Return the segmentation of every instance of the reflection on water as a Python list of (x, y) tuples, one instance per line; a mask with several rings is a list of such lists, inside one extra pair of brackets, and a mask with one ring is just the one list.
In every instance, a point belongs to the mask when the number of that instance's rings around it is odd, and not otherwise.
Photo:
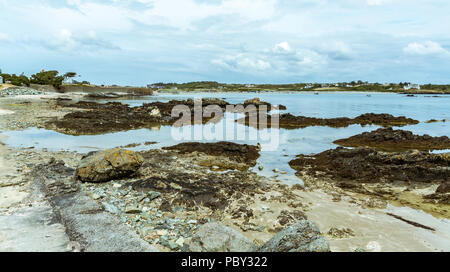
[[(126, 100), (121, 102), (134, 106), (138, 106), (145, 102), (157, 101), (166, 101), (174, 99), (183, 100), (189, 98), (221, 98), (230, 103), (241, 103), (248, 99), (256, 97), (273, 104), (281, 104), (287, 106), (287, 112), (297, 115), (326, 118), (341, 117), (355, 117), (364, 113), (387, 113), (397, 116), (403, 115), (421, 121), (419, 125), (405, 126), (400, 129), (409, 130), (416, 134), (428, 134), (432, 136), (450, 136), (450, 122), (423, 123), (431, 119), (441, 120), (445, 119), (450, 120), (450, 114), (448, 109), (450, 105), (450, 96), (434, 97), (408, 97), (396, 94), (372, 93), (369, 98), (366, 93), (321, 93), (317, 95), (310, 93), (284, 93), (280, 94), (266, 93), (196, 93), (194, 94), (162, 95), (150, 97), (146, 100)], [(248, 135), (257, 134), (257, 130), (235, 123), (234, 120), (242, 115), (226, 113), (224, 119), (216, 125), (196, 125), (187, 127), (187, 134), (194, 136), (194, 132), (216, 131), (215, 129), (222, 128), (222, 139), (216, 140), (229, 140), (235, 142), (255, 145), (259, 143), (263, 143), (263, 150), (254, 171), (259, 172), (258, 166), (262, 164), (263, 170), (259, 173), (271, 177), (279, 176), (276, 178), (289, 184), (301, 182), (287, 163), (299, 154), (312, 154), (336, 147), (333, 141), (376, 129), (377, 125), (363, 127), (356, 125), (343, 128), (313, 127), (290, 130), (280, 129), (275, 131), (279, 136), (276, 150), (272, 151), (269, 144), (260, 138), (250, 140)], [(24, 131), (13, 131), (2, 133), (9, 136), (4, 142), (9, 145), (16, 147), (25, 147), (46, 148), (50, 150), (65, 150), (83, 152), (122, 146), (134, 143), (143, 144), (129, 149), (134, 150), (154, 149), (177, 144), (186, 140), (177, 140), (172, 137), (172, 128), (168, 126), (162, 126), (158, 129), (143, 129), (99, 135), (72, 136), (41, 129), (31, 128)], [(237, 131), (244, 131), (247, 136), (245, 140), (237, 140)], [(144, 142), (158, 142), (154, 145), (144, 146)], [(288, 174), (273, 173), (275, 168)]]

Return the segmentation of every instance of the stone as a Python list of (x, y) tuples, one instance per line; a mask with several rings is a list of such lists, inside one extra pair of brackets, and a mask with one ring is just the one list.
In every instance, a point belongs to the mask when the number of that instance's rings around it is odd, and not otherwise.
[(194, 252), (254, 252), (257, 248), (255, 244), (243, 235), (237, 231), (228, 227), (222, 225), (216, 222), (210, 222), (202, 225), (194, 235), (189, 246), (189, 251)]
[(111, 204), (107, 203), (102, 203), (106, 211), (107, 211), (113, 214), (117, 214), (119, 213), (119, 209), (115, 206)]
[(437, 188), (436, 193), (449, 193), (450, 191), (450, 182), (446, 182), (444, 183), (443, 183)]
[(320, 231), (314, 223), (308, 220), (303, 219), (287, 227), (278, 233), (258, 250), (260, 252), (329, 252), (330, 248), (328, 243), (321, 235)]
[(137, 214), (141, 213), (141, 209), (139, 207), (135, 206), (128, 206), (127, 208), (126, 206), (125, 213), (130, 214)]
[(185, 240), (184, 239), (183, 237), (179, 237), (181, 238), (177, 239), (175, 243), (180, 247), (183, 247), (184, 245)]
[(78, 179), (84, 182), (91, 182), (95, 183), (104, 182), (116, 179), (128, 177), (135, 173), (139, 169), (143, 162), (143, 157), (133, 151), (117, 148), (115, 149), (111, 149), (100, 152), (90, 153), (82, 159), (76, 172), (76, 175)]
[(157, 235), (161, 236), (165, 236), (168, 235), (168, 231), (166, 230), (157, 230)]

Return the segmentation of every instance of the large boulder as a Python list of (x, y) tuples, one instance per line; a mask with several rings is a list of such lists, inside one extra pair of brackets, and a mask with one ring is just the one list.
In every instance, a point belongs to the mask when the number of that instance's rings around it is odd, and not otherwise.
[(235, 230), (215, 222), (211, 222), (201, 226), (192, 238), (191, 242), (189, 246), (189, 250), (193, 252), (253, 252), (256, 250), (257, 246), (243, 235)]
[(278, 233), (258, 250), (260, 252), (329, 252), (330, 250), (328, 242), (322, 237), (320, 231), (315, 224), (308, 220), (300, 220)]
[(143, 162), (142, 156), (134, 152), (128, 150), (116, 148), (117, 149), (111, 149), (100, 152), (90, 153), (82, 159), (79, 166), (76, 171), (76, 175), (78, 179), (84, 182), (96, 182), (94, 183), (104, 182), (116, 179), (127, 177), (135, 173), (139, 169)]

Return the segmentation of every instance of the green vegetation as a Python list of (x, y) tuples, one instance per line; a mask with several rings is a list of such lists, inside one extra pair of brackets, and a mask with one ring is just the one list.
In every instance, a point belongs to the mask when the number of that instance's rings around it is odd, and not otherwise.
[(0, 75), (3, 79), (4, 82), (8, 82), (7, 81), (11, 82), (12, 85), (19, 86), (28, 86), (30, 85), (30, 81), (27, 77), (22, 74), (23, 75), (18, 76), (15, 74), (10, 75), (8, 74), (0, 74)]
[(59, 72), (55, 70), (51, 71), (42, 71), (33, 75), (29, 78), (22, 74), (19, 76), (12, 74), (13, 75), (8, 74), (0, 73), (0, 76), (2, 76), (4, 82), (9, 82), (13, 85), (18, 86), (30, 86), (30, 84), (51, 85), (58, 89), (62, 86), (63, 81), (68, 78), (72, 78), (78, 75), (74, 72), (69, 72), (63, 75), (59, 75)]
[(64, 81), (65, 77), (63, 76), (58, 76), (59, 72), (54, 70), (55, 71), (43, 71), (35, 74), (31, 76), (31, 83), (35, 84), (44, 85), (51, 85), (58, 89), (62, 86), (62, 82)]

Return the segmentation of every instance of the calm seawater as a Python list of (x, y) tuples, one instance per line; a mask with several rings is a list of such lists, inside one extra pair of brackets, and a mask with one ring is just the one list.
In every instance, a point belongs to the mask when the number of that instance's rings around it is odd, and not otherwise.
[[(434, 97), (430, 95), (419, 95), (415, 97), (408, 97), (399, 94), (379, 93), (349, 93), (331, 92), (318, 94), (308, 93), (218, 93), (162, 94), (138, 100), (126, 100), (121, 102), (134, 106), (138, 106), (145, 102), (160, 101), (166, 101), (174, 99), (183, 100), (189, 98), (219, 98), (224, 99), (230, 103), (241, 103), (246, 100), (257, 97), (273, 104), (281, 104), (287, 106), (287, 112), (297, 115), (326, 118), (341, 117), (355, 117), (364, 113), (387, 113), (397, 116), (401, 115), (419, 120), (421, 124), (402, 127), (401, 129), (409, 130), (416, 134), (428, 134), (434, 136), (450, 136), (450, 95)], [(171, 136), (172, 128), (168, 126), (162, 126), (151, 129), (145, 129), (91, 136), (71, 136), (47, 130), (32, 128), (22, 131), (12, 131), (1, 133), (9, 137), (4, 142), (9, 145), (16, 147), (34, 147), (40, 149), (45, 148), (49, 150), (63, 150), (85, 152), (127, 145), (132, 143), (159, 142), (155, 145), (147, 146), (142, 145), (131, 149), (136, 150), (155, 149), (180, 143), (188, 140), (177, 140)], [(367, 131), (376, 130), (379, 126), (365, 126), (353, 125), (345, 128), (311, 127), (301, 129), (289, 130), (282, 129), (274, 131), (279, 137), (279, 141), (270, 147), (278, 147), (274, 150), (263, 149), (258, 164), (263, 166), (264, 170), (260, 171), (255, 167), (255, 171), (267, 176), (272, 176), (288, 184), (301, 183), (287, 163), (299, 154), (313, 154), (337, 147), (332, 142), (338, 139), (349, 137)], [(230, 140), (234, 142), (251, 144), (264, 143), (263, 139), (249, 140), (238, 140), (234, 137), (227, 139), (226, 137), (241, 129), (249, 135), (256, 132), (255, 129), (242, 126), (234, 123), (234, 119), (241, 115), (226, 114), (224, 120), (219, 124), (223, 129), (224, 140)], [(195, 130), (202, 131), (205, 127), (200, 124), (189, 128), (192, 135)], [(432, 123), (428, 124), (423, 122), (432, 119), (441, 120), (447, 118), (447, 122)], [(272, 172), (276, 168), (288, 173), (284, 175)], [(234, 126), (233, 130), (227, 129), (227, 125)]]

